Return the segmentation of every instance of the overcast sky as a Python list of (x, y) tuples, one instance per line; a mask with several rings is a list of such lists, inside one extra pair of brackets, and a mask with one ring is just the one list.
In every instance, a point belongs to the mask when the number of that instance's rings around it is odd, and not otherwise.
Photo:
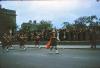
[(96, 2), (96, 0), (56, 0), (48, 1), (44, 0), (46, 1), (1, 1), (0, 4), (1, 4), (3, 8), (14, 10), (16, 10), (17, 17), (15, 18), (17, 18), (16, 21), (18, 25), (20, 25), (24, 22), (28, 22), (30, 20), (37, 20), (39, 22), (41, 20), (51, 20), (55, 28), (56, 25), (57, 28), (61, 28), (62, 27), (62, 23), (67, 21), (68, 22), (74, 23), (72, 22), (77, 18), (82, 16), (86, 16), (97, 15), (99, 18), (100, 14), (100, 2)]

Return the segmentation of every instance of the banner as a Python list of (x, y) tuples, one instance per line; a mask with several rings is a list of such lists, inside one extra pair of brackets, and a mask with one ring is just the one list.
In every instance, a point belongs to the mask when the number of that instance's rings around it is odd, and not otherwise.
[(45, 48), (49, 49), (51, 45), (49, 44), (51, 44), (51, 40), (50, 40), (46, 43)]

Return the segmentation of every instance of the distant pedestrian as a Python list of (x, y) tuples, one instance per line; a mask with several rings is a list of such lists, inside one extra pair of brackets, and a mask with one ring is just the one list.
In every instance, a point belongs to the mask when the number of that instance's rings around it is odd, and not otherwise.
[(89, 37), (91, 48), (96, 48), (96, 33), (95, 28), (91, 28), (93, 29), (90, 29)]
[(40, 36), (38, 34), (35, 38), (35, 47), (41, 48), (40, 47)]

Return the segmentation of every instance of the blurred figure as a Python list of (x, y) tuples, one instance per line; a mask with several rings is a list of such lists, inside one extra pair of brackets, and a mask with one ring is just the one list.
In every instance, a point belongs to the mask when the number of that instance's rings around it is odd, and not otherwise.
[(22, 47), (25, 51), (26, 47), (25, 49), (25, 44), (27, 41), (27, 35), (23, 33), (19, 35), (19, 39), (18, 39), (20, 46), (21, 49)]
[(89, 38), (91, 46), (91, 48), (96, 48), (96, 33), (95, 28), (91, 28), (93, 29), (90, 29)]
[(50, 46), (50, 51), (52, 51), (52, 49), (55, 49), (56, 52), (54, 52), (58, 54), (59, 53), (57, 47), (57, 40), (58, 40), (56, 35), (56, 31), (54, 29), (52, 32), (51, 39), (50, 37), (51, 41), (51, 44), (50, 42), (51, 48)]
[(38, 34), (35, 38), (35, 47), (41, 48), (40, 47), (39, 42), (40, 44), (40, 36)]
[(7, 52), (8, 50), (9, 49), (7, 48), (12, 47), (12, 37), (6, 33), (4, 33), (2, 37), (1, 44), (2, 44), (2, 48), (5, 49), (6, 49)]

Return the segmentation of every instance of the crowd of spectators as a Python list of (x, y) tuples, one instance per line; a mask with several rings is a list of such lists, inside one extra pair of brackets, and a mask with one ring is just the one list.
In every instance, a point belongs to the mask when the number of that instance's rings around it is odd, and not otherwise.
[[(60, 30), (56, 30), (56, 35), (59, 39), (61, 41), (85, 41), (89, 39), (89, 30), (86, 30), (82, 29), (78, 30), (72, 29), (73, 30), (63, 29), (58, 29)], [(52, 30), (45, 30), (41, 31), (35, 31), (29, 32), (27, 33), (28, 37), (28, 40), (33, 40), (33, 42), (35, 38), (38, 34), (40, 37), (42, 42), (43, 41), (47, 41), (50, 37), (50, 33), (51, 35)]]

